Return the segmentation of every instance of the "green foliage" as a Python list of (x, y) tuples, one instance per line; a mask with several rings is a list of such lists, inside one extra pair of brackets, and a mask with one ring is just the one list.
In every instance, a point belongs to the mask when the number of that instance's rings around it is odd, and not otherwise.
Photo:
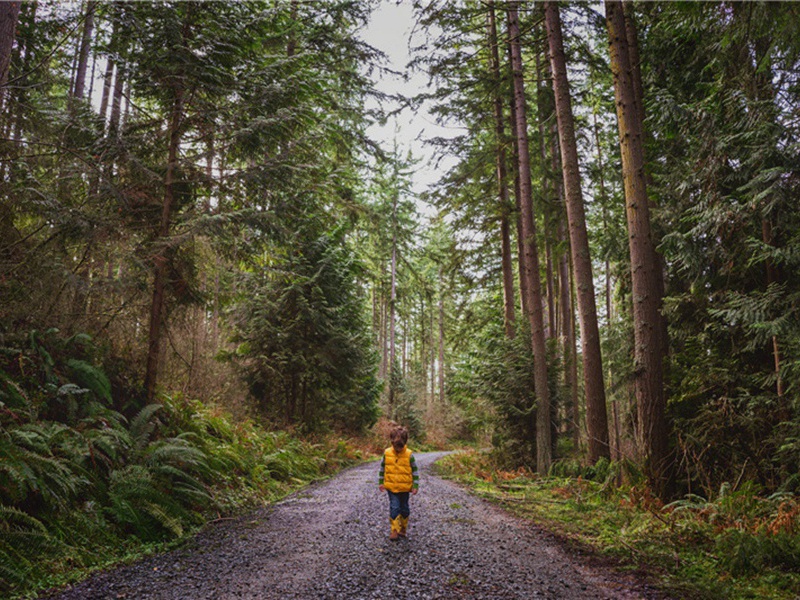
[[(531, 477), (528, 471), (509, 472), (496, 469), (489, 455), (475, 452), (461, 452), (437, 462), (440, 472), (469, 486), (476, 493), (546, 527), (558, 535), (616, 561), (623, 567), (634, 567), (650, 574), (654, 584), (672, 596), (684, 598), (764, 598), (791, 600), (800, 592), (798, 557), (800, 534), (800, 499), (787, 493), (764, 497), (757, 486), (746, 484), (737, 489), (724, 484), (711, 500), (694, 495), (664, 506), (640, 483), (618, 487), (611, 482), (617, 467), (607, 463), (594, 472), (594, 482), (584, 477), (588, 472), (565, 461), (555, 464), (549, 478)], [(601, 480), (606, 469), (608, 481)]]
[(798, 48), (794, 10), (777, 4), (733, 8), (722, 12), (712, 5), (662, 5), (642, 9), (642, 53), (651, 143), (649, 147), (659, 228), (663, 231), (662, 248), (670, 275), (665, 311), (670, 323), (672, 370), (670, 407), (675, 418), (683, 479), (687, 490), (701, 488), (709, 496), (725, 481), (751, 478), (770, 490), (776, 490), (799, 469), (795, 455), (781, 452), (799, 418), (793, 372), (800, 325), (798, 310), (798, 227), (796, 163), (798, 124), (790, 117), (799, 104), (795, 76)]
[(340, 232), (320, 232), (320, 225), (309, 215), (303, 231), (293, 236), (292, 248), (283, 250), (265, 263), (254, 265), (254, 270), (242, 281), (242, 295), (239, 302), (236, 360), (240, 363), (253, 395), (265, 413), (275, 419), (290, 423), (301, 423), (313, 431), (329, 426), (359, 432), (372, 425), (377, 417), (378, 386), (374, 372), (374, 356), (371, 350), (356, 279), (359, 266)]
[[(106, 405), (122, 404), (118, 398), (108, 396), (110, 379), (99, 365), (84, 360), (90, 355), (103, 358), (87, 337), (82, 339), (80, 348), (50, 332), (45, 336), (35, 333), (27, 337), (30, 347), (6, 346), (1, 354), (9, 360), (0, 364), (5, 380), (25, 404), (3, 412), (0, 436), (0, 594), (21, 594), (52, 583), (53, 574), (76, 576), (72, 571), (96, 568), (158, 544), (180, 539), (194, 531), (212, 514), (228, 513), (257, 505), (361, 458), (340, 444), (329, 451), (330, 441), (312, 444), (283, 433), (268, 432), (251, 422), (235, 423), (228, 414), (195, 402), (166, 398), (164, 404), (145, 405), (129, 419)], [(63, 410), (62, 400), (67, 394), (81, 401), (73, 410)]]

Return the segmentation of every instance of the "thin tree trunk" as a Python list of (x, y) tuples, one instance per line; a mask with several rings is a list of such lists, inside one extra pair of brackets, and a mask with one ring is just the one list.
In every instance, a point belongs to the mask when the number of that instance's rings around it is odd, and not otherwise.
[(164, 197), (160, 224), (158, 234), (157, 243), (161, 244), (154, 259), (155, 266), (154, 271), (153, 295), (151, 304), (147, 364), (145, 378), (145, 387), (148, 404), (154, 401), (161, 355), (161, 334), (164, 312), (167, 277), (172, 251), (167, 246), (171, 228), (171, 222), (174, 199), (174, 188), (181, 137), (184, 103), (184, 90), (179, 88), (176, 92), (170, 117), (169, 134), (168, 162), (164, 182)]
[(84, 97), (85, 83), (94, 24), (94, 12), (97, 2), (89, 1), (86, 8), (86, 14), (84, 22), (82, 35), (79, 49), (78, 62), (73, 92), (73, 96), (80, 99)]
[(402, 374), (404, 378), (407, 376), (407, 349), (408, 322), (408, 318), (404, 318), (402, 322), (402, 332), (403, 330), (401, 345), (402, 343)]
[(12, 50), (16, 36), (16, 31), (21, 5), (21, 1), (5, 1), (0, 3), (0, 109), (4, 108), (7, 92), (6, 88), (8, 81), (12, 54)]
[(291, 27), (288, 38), (287, 47), (287, 56), (290, 58), (296, 54), (297, 44), (297, 36), (295, 31), (298, 15), (298, 0), (290, 0), (290, 19)]
[[(774, 370), (776, 378), (776, 392), (779, 397), (783, 397), (785, 393), (784, 384), (781, 375), (781, 356), (779, 342), (777, 335), (772, 335), (772, 349), (774, 364)], [(769, 246), (773, 246), (772, 226), (768, 218), (762, 218), (762, 241)], [(766, 262), (766, 270), (767, 288), (778, 281), (778, 273), (773, 262), (769, 258)]]
[(423, 397), (426, 401), (426, 407), (430, 408), (427, 399), (427, 356), (426, 333), (425, 295), (424, 290), (420, 292), (420, 310), (419, 317), (420, 327), (419, 350), (419, 365), (422, 382)]
[[(543, 172), (542, 185), (542, 194), (545, 199), (545, 207), (552, 196), (550, 175), (546, 173), (547, 155), (545, 136), (545, 120), (547, 112), (545, 104), (545, 88), (542, 84), (543, 75), (538, 47), (535, 53), (535, 63), (537, 82), (536, 88), (539, 140), (539, 150)], [(547, 325), (546, 332), (547, 339), (557, 336), (557, 330), (555, 304), (555, 289), (551, 237), (546, 229), (544, 233), (545, 241), (546, 280)], [(550, 213), (546, 210), (545, 217), (546, 223)]]
[(524, 266), (525, 279), (528, 294), (529, 318), (531, 329), (531, 338), (534, 362), (534, 382), (537, 401), (536, 424), (537, 471), (545, 475), (549, 470), (552, 460), (550, 400), (548, 385), (546, 350), (542, 305), (542, 297), (535, 223), (533, 216), (529, 145), (527, 131), (527, 121), (519, 22), (518, 17), (518, 2), (510, 2), (508, 13), (508, 31), (511, 48), (514, 95), (516, 112), (517, 144), (519, 157), (520, 189), (520, 202), (524, 251), (521, 262)]
[(501, 78), (494, 2), (490, 2), (488, 9), (488, 42), (490, 49), (492, 79), (495, 87), (494, 98), (494, 108), (496, 144), (496, 167), (498, 191), (498, 198), (500, 210), (501, 256), (504, 302), (504, 320), (506, 338), (513, 339), (515, 335), (515, 313), (514, 280), (510, 234), (510, 203), (508, 189), (505, 146), (506, 142), (501, 92)]
[(122, 113), (121, 107), (123, 95), (123, 90), (125, 85), (126, 69), (123, 61), (121, 59), (117, 66), (114, 84), (109, 124), (109, 132), (112, 137), (118, 136), (120, 132), (121, 117)]
[[(578, 388), (577, 351), (574, 322), (572, 272), (569, 248), (570, 244), (566, 221), (567, 221), (562, 177), (553, 181), (556, 202), (559, 209), (557, 232), (559, 244), (565, 249), (560, 253), (558, 267), (559, 289), (558, 310), (561, 326), (561, 341), (564, 364), (564, 384), (568, 394), (569, 428), (575, 448), (579, 446), (581, 433), (580, 404)], [(552, 173), (562, 173), (557, 121), (553, 120), (551, 124), (551, 132), (549, 137)], [(548, 59), (544, 66), (548, 79), (552, 80), (548, 51)]]
[(639, 449), (643, 456), (649, 481), (656, 493), (663, 495), (667, 490), (669, 471), (668, 425), (665, 412), (664, 378), (663, 363), (665, 342), (662, 338), (661, 315), (662, 300), (659, 263), (652, 235), (644, 167), (644, 155), (640, 114), (636, 107), (635, 92), (622, 2), (605, 0), (606, 17), (610, 40), (610, 53), (616, 101), (626, 203), (632, 283), (634, 333), (635, 388), (639, 424), (637, 435)]
[(443, 410), (445, 399), (445, 331), (444, 282), (443, 270), (440, 268), (439, 276), (440, 280), (439, 313), (439, 363), (438, 361), (439, 376), (438, 380), (439, 386), (439, 402), (440, 410)]
[[(522, 230), (521, 205), (521, 189), (519, 167), (519, 154), (517, 140), (518, 136), (517, 128), (516, 103), (513, 91), (509, 102), (510, 130), (511, 136), (512, 164), (517, 166), (513, 169), (514, 181), (515, 209), (517, 240), (517, 251), (519, 267), (520, 308), (526, 319), (529, 312), (527, 304), (529, 295), (523, 266), (524, 256), (524, 236)], [(508, 43), (508, 61), (509, 69), (513, 72), (513, 63), (511, 45)]]
[(93, 95), (94, 84), (97, 62), (97, 52), (92, 50), (92, 67), (89, 80), (89, 89), (87, 95), (87, 97), (90, 103)]
[(394, 370), (395, 362), (395, 328), (396, 306), (396, 279), (397, 257), (397, 198), (399, 191), (395, 190), (393, 197), (393, 203), (392, 222), (393, 226), (392, 237), (391, 278), (390, 314), (389, 327), (389, 362), (388, 366), (389, 380), (389, 406), (394, 411), (395, 397), (395, 374)]
[(556, 2), (545, 2), (545, 9), (560, 145), (572, 260), (576, 284), (582, 348), (589, 454), (589, 460), (593, 463), (602, 457), (610, 458), (607, 412), (593, 278), (581, 185), (572, 108), (564, 54), (559, 11)]
[(436, 389), (436, 354), (437, 344), (436, 339), (435, 318), (433, 294), (431, 293), (429, 305), (430, 307), (430, 345), (429, 343), (430, 351), (430, 396), (429, 394), (431, 408), (435, 405)]
[(99, 108), (99, 114), (105, 126), (107, 120), (107, 114), (111, 96), (111, 91), (113, 87), (114, 62), (108, 55), (107, 57), (106, 69), (103, 78), (104, 82), (103, 87), (103, 91)]

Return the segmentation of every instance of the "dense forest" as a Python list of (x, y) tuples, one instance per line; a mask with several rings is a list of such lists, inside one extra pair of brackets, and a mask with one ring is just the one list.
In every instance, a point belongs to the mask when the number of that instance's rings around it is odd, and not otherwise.
[[(180, 536), (208, 516), (238, 509), (282, 482), (316, 476), (351, 458), (339, 440), (362, 438), (388, 420), (405, 423), (417, 444), (489, 446), (496, 465), (540, 474), (613, 470), (615, 482), (636, 480), (664, 502), (690, 494), (712, 499), (728, 486), (791, 495), (800, 485), (800, 6), (786, 2), (530, 2), (414, 0), (413, 68), (429, 76), (429, 88), (404, 98), (381, 94), (375, 82), (392, 71), (385, 55), (360, 37), (379, 1), (116, 2), (0, 1), (0, 592), (24, 589), (26, 579), (43, 561), (93, 565), (82, 539), (112, 547), (133, 537), (158, 542)], [(392, 144), (369, 138), (368, 126), (424, 105), (459, 135), (425, 140), (446, 163), (420, 164), (400, 139)], [(421, 195), (412, 192), (415, 169), (439, 169), (437, 183)]]

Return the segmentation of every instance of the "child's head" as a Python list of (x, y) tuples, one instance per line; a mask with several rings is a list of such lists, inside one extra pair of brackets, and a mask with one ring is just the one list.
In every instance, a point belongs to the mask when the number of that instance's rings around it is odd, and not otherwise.
[(395, 451), (398, 452), (402, 450), (406, 446), (408, 439), (408, 430), (404, 427), (397, 425), (390, 431), (390, 438), (391, 444)]

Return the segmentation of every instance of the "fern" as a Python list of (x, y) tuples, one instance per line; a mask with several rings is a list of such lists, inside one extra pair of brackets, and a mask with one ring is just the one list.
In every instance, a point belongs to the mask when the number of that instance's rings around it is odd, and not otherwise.
[(0, 493), (8, 500), (20, 502), (32, 494), (37, 494), (52, 508), (62, 508), (79, 495), (88, 480), (67, 458), (58, 455), (54, 450), (58, 450), (59, 443), (65, 439), (62, 434), (69, 433), (70, 429), (58, 424), (42, 424), (40, 425), (27, 425), (15, 430), (0, 438), (0, 447), (4, 450), (5, 460), (0, 463)]
[(157, 423), (152, 417), (163, 407), (159, 404), (150, 404), (141, 409), (132, 420), (130, 425), (129, 430), (133, 445), (133, 451), (137, 456), (145, 449), (157, 427)]
[(184, 529), (182, 523), (190, 520), (190, 514), (174, 497), (159, 488), (157, 480), (149, 469), (141, 465), (133, 465), (112, 473), (109, 494), (110, 505), (107, 510), (116, 522), (130, 529), (143, 539), (150, 540), (163, 538), (165, 533), (180, 536)]
[(103, 400), (109, 405), (112, 403), (111, 386), (109, 379), (104, 372), (97, 367), (83, 360), (70, 359), (66, 363), (70, 370), (70, 377), (84, 388), (94, 393), (97, 398)]
[(46, 526), (36, 518), (18, 509), (0, 504), (0, 591), (9, 589), (9, 583), (23, 583), (35, 564), (35, 558), (45, 551), (58, 546), (59, 542), (49, 534)]

